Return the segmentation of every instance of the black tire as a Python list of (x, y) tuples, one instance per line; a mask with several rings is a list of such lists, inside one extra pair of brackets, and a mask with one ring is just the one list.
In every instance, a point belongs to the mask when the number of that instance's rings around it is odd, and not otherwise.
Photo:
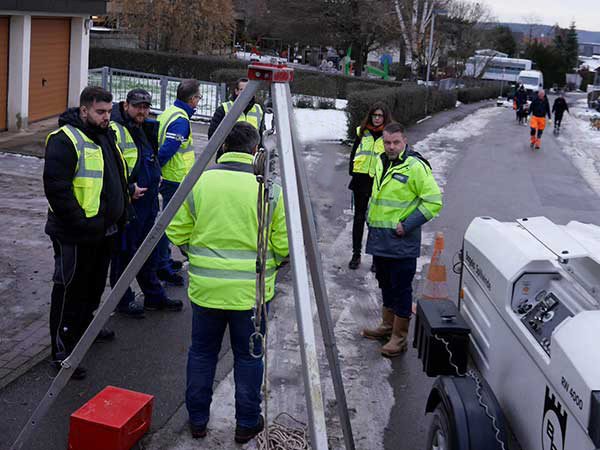
[(441, 402), (435, 409), (432, 414), (432, 420), (428, 432), (426, 450), (453, 450), (454, 435), (453, 428), (450, 423), (450, 420), (445, 408)]

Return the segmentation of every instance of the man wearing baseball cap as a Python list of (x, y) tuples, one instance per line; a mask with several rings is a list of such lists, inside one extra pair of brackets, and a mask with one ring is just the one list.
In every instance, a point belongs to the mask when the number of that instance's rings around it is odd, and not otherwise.
[[(122, 153), (127, 165), (129, 189), (133, 211), (129, 216), (130, 220), (120, 239), (120, 245), (111, 262), (110, 282), (113, 287), (154, 224), (159, 209), (158, 192), (161, 175), (161, 169), (157, 159), (158, 145), (158, 122), (148, 119), (152, 100), (151, 94), (144, 89), (136, 88), (127, 93), (126, 100), (113, 105), (110, 127), (116, 132), (117, 144)], [(118, 305), (117, 311), (132, 317), (140, 318), (144, 317), (144, 309), (157, 309), (171, 311), (180, 311), (183, 305), (180, 300), (169, 299), (157, 276), (157, 253), (156, 248), (137, 274), (137, 281), (144, 295), (144, 303), (136, 302), (134, 292), (129, 288)]]

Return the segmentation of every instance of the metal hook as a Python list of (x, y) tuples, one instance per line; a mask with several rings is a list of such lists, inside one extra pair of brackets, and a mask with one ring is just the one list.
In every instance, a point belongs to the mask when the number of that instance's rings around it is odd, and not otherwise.
[[(249, 341), (249, 350), (250, 354), (253, 358), (258, 359), (262, 358), (264, 354), (264, 349), (265, 339), (263, 334), (257, 331), (250, 336)], [(256, 338), (260, 339), (261, 347), (260, 353), (255, 353), (254, 350), (255, 346), (254, 339)]]

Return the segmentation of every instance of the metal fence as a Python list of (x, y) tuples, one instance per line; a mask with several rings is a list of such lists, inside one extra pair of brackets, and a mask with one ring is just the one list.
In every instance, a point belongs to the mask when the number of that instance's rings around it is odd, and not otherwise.
[[(113, 94), (114, 101), (124, 101), (128, 92), (134, 88), (143, 88), (152, 94), (153, 100), (151, 112), (159, 114), (175, 102), (178, 83), (183, 79), (173, 77), (106, 67), (90, 69), (88, 73), (88, 85), (100, 86), (109, 91)], [(226, 100), (226, 84), (200, 81), (200, 90), (202, 98), (192, 119), (210, 119), (219, 105)]]

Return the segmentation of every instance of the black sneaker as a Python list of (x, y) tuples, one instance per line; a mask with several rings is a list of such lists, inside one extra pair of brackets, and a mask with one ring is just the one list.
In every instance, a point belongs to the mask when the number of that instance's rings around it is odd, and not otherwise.
[(183, 277), (176, 273), (172, 273), (164, 269), (162, 269), (157, 271), (157, 275), (160, 280), (165, 282), (170, 285), (177, 286), (184, 286), (184, 281)]
[(192, 437), (192, 438), (196, 439), (203, 438), (207, 436), (207, 424), (201, 425), (196, 425), (190, 422), (189, 424), (190, 426), (190, 430)]
[[(86, 378), (87, 372), (86, 368), (80, 366), (76, 368), (75, 368), (71, 376), (71, 379), (76, 380), (81, 380)], [(62, 361), (58, 360), (56, 360), (51, 362), (51, 365), (57, 374), (62, 369), (61, 365)]]
[(247, 443), (248, 442), (259, 434), (264, 428), (264, 418), (260, 414), (257, 426), (248, 428), (237, 425), (235, 431), (235, 442), (241, 444)]
[(175, 271), (179, 271), (181, 270), (183, 266), (183, 262), (178, 260), (171, 260), (170, 264), (172, 269)]
[(135, 301), (133, 301), (123, 307), (119, 305), (116, 309), (116, 311), (129, 317), (134, 318), (141, 319), (145, 317), (144, 312), (144, 305)]
[(115, 338), (115, 332), (107, 328), (102, 328), (99, 333), (94, 342), (96, 342), (100, 343), (113, 341)]
[(358, 269), (358, 268), (360, 265), (361, 258), (360, 254), (358, 254), (354, 253), (348, 265), (349, 269), (354, 270)]
[(160, 301), (148, 301), (146, 300), (144, 304), (144, 308), (148, 310), (162, 310), (173, 311), (177, 312), (182, 310), (183, 306), (183, 302), (180, 300), (166, 298)]

